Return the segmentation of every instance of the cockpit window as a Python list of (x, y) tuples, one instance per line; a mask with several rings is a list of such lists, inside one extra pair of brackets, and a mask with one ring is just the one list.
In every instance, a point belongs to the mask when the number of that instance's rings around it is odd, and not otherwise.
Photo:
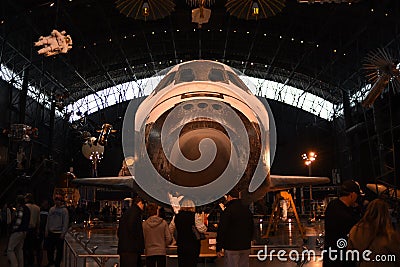
[(228, 84), (228, 79), (225, 73), (226, 72), (224, 68), (221, 64), (212, 62), (204, 62), (200, 64), (197, 62), (192, 62), (179, 66), (175, 80), (175, 84), (184, 83), (182, 82), (201, 81), (223, 82)]
[(217, 82), (224, 82), (225, 80), (224, 75), (224, 71), (220, 69), (211, 68), (209, 73), (208, 78), (210, 81)]
[(192, 69), (181, 69), (179, 72), (177, 83), (188, 82), (194, 81), (195, 80), (195, 76)]
[(162, 89), (171, 84), (174, 80), (176, 74), (176, 70), (175, 72), (170, 73), (162, 79), (155, 89), (156, 92)]
[(233, 73), (229, 71), (227, 71), (228, 77), (230, 82), (231, 82), (235, 85), (240, 88), (242, 88), (242, 89), (247, 91), (248, 89), (244, 83), (238, 78), (238, 76)]

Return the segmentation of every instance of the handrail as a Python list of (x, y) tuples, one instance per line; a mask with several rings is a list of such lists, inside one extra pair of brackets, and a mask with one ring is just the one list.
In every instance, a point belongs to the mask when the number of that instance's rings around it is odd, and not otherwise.
[[(78, 240), (72, 235), (76, 241), (78, 241), (82, 246), (88, 254), (80, 254), (76, 253), (71, 244), (66, 238), (64, 241), (65, 245), (64, 249), (66, 252), (64, 258), (64, 266), (71, 266), (70, 258), (69, 252), (70, 254), (70, 251), (73, 256), (73, 262), (72, 266), (74, 267), (78, 267), (78, 259), (83, 259), (84, 263), (84, 266), (86, 266), (86, 262), (87, 258), (91, 258), (92, 259), (96, 262), (99, 267), (105, 267), (108, 260), (112, 258), (119, 258), (119, 255), (115, 254), (94, 254), (94, 251), (93, 251), (82, 244), (82, 240)], [(115, 264), (114, 264), (113, 266), (119, 266)]]

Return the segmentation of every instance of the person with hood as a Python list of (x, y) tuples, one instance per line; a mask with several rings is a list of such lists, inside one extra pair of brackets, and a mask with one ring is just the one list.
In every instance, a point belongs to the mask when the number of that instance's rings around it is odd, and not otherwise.
[[(45, 231), (45, 235), (47, 242), (47, 252), (48, 266), (53, 265), (56, 267), (60, 267), (61, 261), (62, 263), (64, 244), (64, 239), (69, 227), (69, 214), (67, 209), (64, 203), (64, 196), (57, 194), (54, 197), (54, 206), (50, 208), (48, 215), (47, 220)], [(56, 251), (56, 256), (54, 259), (54, 254)]]
[(169, 230), (168, 224), (164, 219), (160, 218), (157, 214), (158, 207), (155, 203), (151, 203), (147, 205), (146, 210), (147, 215), (149, 216), (147, 220), (143, 222), (143, 228), (145, 248), (146, 262), (146, 267), (166, 267), (166, 248), (172, 241), (172, 236)]

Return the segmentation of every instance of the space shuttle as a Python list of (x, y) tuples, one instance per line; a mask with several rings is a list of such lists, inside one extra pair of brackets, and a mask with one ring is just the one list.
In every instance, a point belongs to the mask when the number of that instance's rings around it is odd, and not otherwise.
[(231, 190), (238, 190), (242, 198), (250, 202), (262, 198), (267, 192), (287, 189), (300, 186), (328, 183), (330, 178), (324, 177), (292, 176), (272, 175), (270, 170), (276, 147), (276, 132), (272, 113), (265, 99), (259, 99), (254, 95), (240, 78), (238, 72), (226, 65), (218, 62), (205, 60), (197, 60), (178, 64), (170, 69), (149, 96), (140, 103), (131, 100), (125, 114), (122, 132), (122, 138), (124, 157), (130, 159), (128, 176), (118, 177), (82, 178), (74, 180), (75, 184), (132, 190), (145, 198), (168, 204), (171, 198), (183, 196), (192, 199), (198, 207), (218, 200)]

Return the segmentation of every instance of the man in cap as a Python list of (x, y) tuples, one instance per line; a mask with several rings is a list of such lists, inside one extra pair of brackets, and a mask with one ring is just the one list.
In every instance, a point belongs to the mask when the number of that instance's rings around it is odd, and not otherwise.
[[(224, 256), (224, 266), (228, 267), (232, 266), (249, 267), (249, 258), (251, 246), (251, 242), (253, 238), (254, 227), (253, 216), (248, 206), (243, 203), (241, 199), (239, 199), (239, 192), (233, 188), (227, 195), (227, 202), (226, 207), (221, 215), (218, 227), (216, 249), (218, 258)], [(222, 251), (224, 248), (224, 254)]]
[(337, 267), (344, 266), (353, 266), (352, 262), (346, 259), (346, 248), (349, 231), (360, 219), (360, 215), (354, 210), (358, 197), (364, 195), (358, 183), (353, 180), (347, 180), (341, 185), (339, 198), (332, 200), (328, 205), (325, 212), (325, 250), (323, 256), (324, 263), (323, 266), (328, 267), (333, 266)]

